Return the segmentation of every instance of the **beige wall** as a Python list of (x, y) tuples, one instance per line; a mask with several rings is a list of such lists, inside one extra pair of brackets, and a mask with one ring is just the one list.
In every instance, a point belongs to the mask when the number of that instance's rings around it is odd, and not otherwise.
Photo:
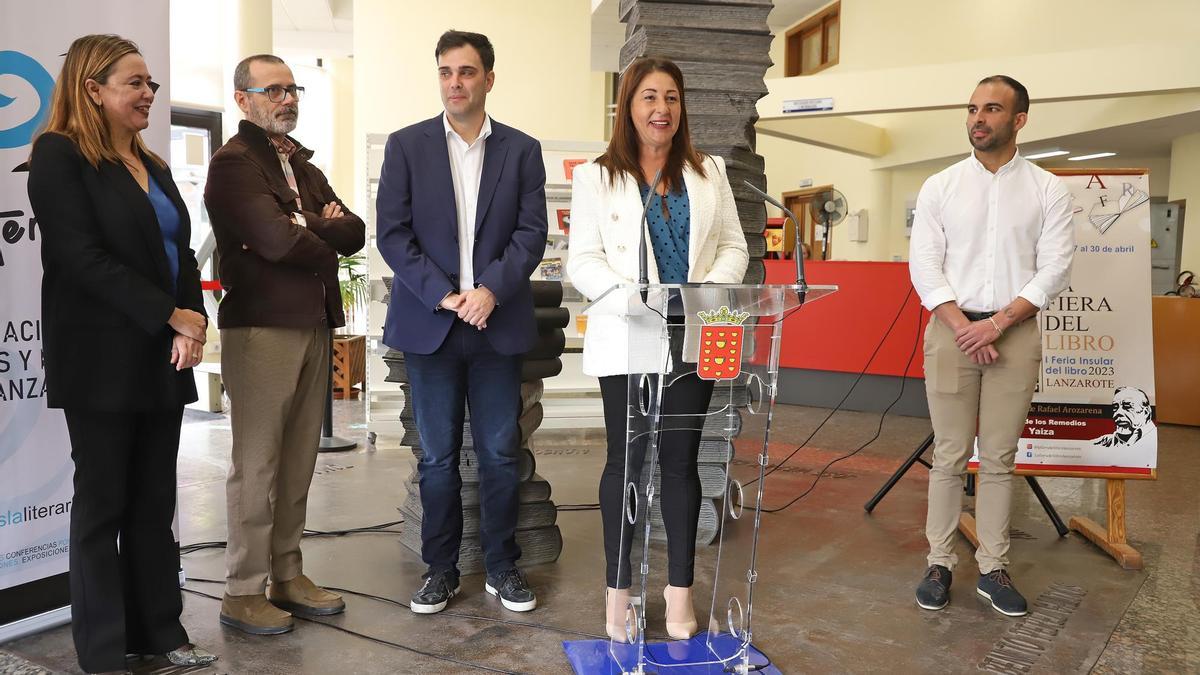
[(983, 3), (955, 0), (841, 0), (841, 51), (838, 70), (890, 68), (1000, 57), (1021, 54), (1042, 54), (1095, 48), (1118, 43), (1184, 40), (1193, 41), (1200, 18), (1200, 3), (1192, 0), (1070, 0), (1009, 0), (997, 3)]
[(1173, 142), (1170, 175), (1169, 199), (1173, 201), (1184, 199), (1188, 202), (1184, 217), (1183, 241), (1181, 253), (1181, 270), (1200, 271), (1200, 132), (1178, 138)]
[(496, 50), (495, 85), (487, 101), (488, 112), (498, 121), (513, 126), (541, 140), (604, 140), (604, 74), (590, 71), (591, 6), (587, 0), (524, 0), (514, 3), (491, 0), (454, 0), (451, 13), (446, 2), (419, 2), (415, 0), (356, 0), (354, 5), (355, 135), (357, 200), (365, 192), (365, 155), (362, 146), (367, 133), (389, 133), (442, 112), (434, 55), (437, 38), (449, 28), (487, 33)]
[(235, 134), (242, 115), (233, 99), (232, 78), (235, 65), (246, 56), (258, 53), (271, 53), (273, 44), (273, 23), (271, 3), (266, 0), (223, 0), (203, 3), (192, 0), (170, 0), (171, 82), (172, 105), (214, 110), (222, 113), (223, 134), (225, 138)]
[(333, 102), (332, 109), (333, 147), (328, 149), (332, 154), (328, 179), (338, 195), (360, 216), (363, 212), (358, 206), (357, 193), (355, 189), (355, 159), (356, 155), (354, 126), (355, 116), (355, 96), (354, 60), (350, 58), (334, 58), (324, 61), (329, 70)]
[[(769, 193), (778, 198), (785, 192), (800, 189), (800, 181), (810, 177), (813, 186), (831, 184), (845, 196), (852, 212), (865, 208), (867, 212), (869, 233), (867, 242), (849, 242), (847, 228), (835, 226), (831, 241), (834, 258), (840, 260), (872, 260), (891, 259), (885, 257), (890, 235), (885, 223), (891, 171), (872, 171), (870, 160), (845, 153), (759, 134), (757, 138), (757, 152), (765, 158)], [(768, 207), (770, 218), (783, 215), (772, 207)]]
[[(172, 104), (177, 105), (223, 111), (229, 86), (223, 81), (223, 58), (213, 59), (213, 53), (222, 54), (227, 37), (221, 24), (222, 14), (206, 4), (181, 0), (171, 0), (170, 5), (170, 71)], [(152, 75), (166, 68), (168, 64), (148, 64)]]
[[(1148, 82), (1148, 75), (1187, 68), (1180, 58), (1163, 56), (1163, 50), (1196, 43), (1193, 29), (1200, 21), (1200, 2), (1161, 0), (1139, 2), (1134, 12), (1125, 0), (1021, 0), (985, 6), (957, 0), (841, 0), (841, 50), (839, 65), (813, 77), (780, 79), (783, 73), (786, 28), (777, 28), (770, 53), (775, 64), (768, 73), (768, 86), (789, 98), (834, 96), (839, 110), (847, 101), (835, 92), (861, 97), (865, 91), (878, 100), (865, 109), (886, 109), (889, 98), (905, 98), (926, 88), (913, 78), (946, 74), (970, 64), (1002, 71), (1019, 63), (1034, 66), (1029, 77), (1048, 78), (1045, 69), (1069, 52), (1101, 49), (1140, 53), (1135, 76), (1127, 73), (1114, 91), (1134, 91)], [(841, 259), (907, 259), (908, 238), (904, 236), (905, 203), (915, 197), (925, 179), (969, 153), (961, 107), (936, 110), (860, 115), (847, 118), (885, 129), (887, 142), (872, 159), (759, 134), (759, 152), (766, 158), (768, 185), (777, 196), (803, 178), (812, 177), (815, 185), (830, 181), (845, 192), (853, 207), (869, 209), (870, 233), (867, 244), (838, 243), (835, 229), (835, 257)], [(1036, 149), (1039, 140), (1200, 110), (1200, 98), (1193, 93), (1145, 93), (1149, 95), (1036, 104), (1022, 138), (1025, 149)], [(1124, 156), (1087, 163), (1098, 168), (1137, 166), (1150, 168), (1152, 197), (1191, 193), (1200, 201), (1200, 138), (1176, 142), (1172, 158)], [(1087, 71), (1054, 71), (1054, 80), (1032, 93), (1052, 97), (1053, 84), (1086, 81), (1109, 87), (1113, 64), (1100, 59)], [(1189, 238), (1185, 227), (1184, 259), (1200, 269), (1200, 225)], [(953, 91), (965, 98), (974, 80), (989, 73), (972, 71)], [(778, 109), (759, 106), (764, 118), (778, 114)], [(942, 76), (926, 86), (951, 87)], [(959, 100), (954, 93), (937, 105)]]
[[(1200, 21), (1200, 3), (1189, 0), (1141, 0), (1134, 5), (1127, 0), (1012, 0), (984, 5), (961, 0), (841, 0), (841, 35), (838, 71), (892, 68), (994, 58), (1018, 54), (1040, 54), (1089, 49), (1107, 44), (1156, 41), (1195, 40), (1195, 27)], [(774, 64), (766, 77), (783, 77), (784, 50), (783, 37), (788, 27), (776, 27), (771, 53)]]
[(887, 214), (887, 227), (890, 233), (888, 250), (882, 260), (908, 260), (909, 238), (905, 234), (906, 210), (909, 202), (915, 202), (921, 187), (928, 178), (962, 158), (959, 158), (913, 167), (891, 170), (892, 181)]

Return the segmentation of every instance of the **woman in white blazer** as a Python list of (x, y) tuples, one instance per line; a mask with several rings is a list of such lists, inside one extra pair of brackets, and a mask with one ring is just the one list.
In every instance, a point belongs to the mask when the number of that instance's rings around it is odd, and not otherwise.
[[(588, 298), (596, 299), (615, 285), (637, 282), (642, 209), (655, 175), (662, 173), (650, 205), (646, 228), (648, 273), (650, 283), (741, 283), (749, 259), (723, 160), (694, 150), (688, 129), (682, 74), (674, 62), (645, 56), (630, 64), (621, 78), (613, 135), (604, 156), (574, 169), (568, 271), (571, 282)], [(703, 416), (709, 405), (713, 384), (692, 373), (673, 380), (660, 405), (665, 417), (658, 447), (662, 481), (660, 502), (668, 540), (668, 586), (664, 589), (667, 634), (685, 640), (697, 631), (691, 596), (700, 493), (697, 457)], [(583, 372), (599, 378), (607, 433), (607, 461), (599, 487), (607, 568), (606, 629), (612, 639), (625, 640), (624, 616), (631, 583), (629, 553), (632, 530), (622, 516), (626, 479), (626, 405), (630, 365), (630, 316), (614, 313), (590, 315), (584, 339)], [(629, 447), (630, 481), (639, 476), (646, 447)], [(681, 360), (681, 336), (671, 335), (676, 364)]]

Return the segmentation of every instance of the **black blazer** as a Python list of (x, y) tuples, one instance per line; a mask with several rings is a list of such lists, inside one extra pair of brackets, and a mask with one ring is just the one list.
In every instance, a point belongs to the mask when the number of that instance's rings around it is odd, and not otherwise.
[(28, 189), (31, 205), (42, 234), (42, 328), (48, 407), (123, 412), (179, 409), (198, 398), (191, 369), (177, 372), (170, 362), (173, 332), (167, 323), (176, 306), (204, 313), (198, 267), (190, 242), (190, 219), (169, 171), (143, 156), (146, 169), (178, 209), (181, 220), (178, 239), (180, 269), (174, 296), (163, 238), (151, 201), (124, 166), (104, 161), (97, 170), (86, 161), (71, 138), (48, 132), (36, 139), (30, 162)]

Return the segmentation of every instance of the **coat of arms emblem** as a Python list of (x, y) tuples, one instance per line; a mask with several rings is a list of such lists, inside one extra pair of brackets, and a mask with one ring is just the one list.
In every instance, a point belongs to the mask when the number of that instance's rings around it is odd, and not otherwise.
[(701, 331), (699, 357), (697, 361), (697, 374), (702, 380), (727, 380), (735, 378), (740, 374), (744, 332), (743, 322), (749, 317), (749, 313), (732, 311), (725, 305), (718, 310), (697, 312), (703, 324)]

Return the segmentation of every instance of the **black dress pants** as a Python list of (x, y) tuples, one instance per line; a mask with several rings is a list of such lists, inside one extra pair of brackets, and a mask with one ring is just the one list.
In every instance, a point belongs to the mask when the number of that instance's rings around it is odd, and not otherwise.
[[(672, 335), (672, 350), (681, 370), (666, 377), (670, 385), (664, 389), (661, 406), (662, 418), (658, 460), (661, 476), (660, 504), (668, 542), (668, 579), (671, 586), (688, 587), (692, 586), (701, 491), (697, 461), (702, 428), (713, 390), (714, 382), (700, 379), (694, 372), (694, 364), (681, 363), (681, 335)], [(599, 497), (603, 526), (607, 585), (612, 588), (628, 588), (631, 584), (629, 556), (634, 527), (626, 522), (623, 504), (626, 482), (627, 426), (649, 427), (639, 409), (628, 407), (629, 379), (642, 376), (617, 375), (599, 378), (606, 427), (607, 459), (600, 483)], [(644, 434), (629, 445), (629, 481), (638, 484), (648, 447), (648, 437)]]
[(182, 602), (178, 581), (179, 555), (172, 528), (176, 499), (176, 468), (182, 411), (122, 413), (69, 409), (65, 411), (75, 467), (70, 527), (70, 584), (73, 635), (80, 667), (89, 673), (125, 669), (125, 653), (162, 654), (184, 645), (189, 639), (180, 621)]

